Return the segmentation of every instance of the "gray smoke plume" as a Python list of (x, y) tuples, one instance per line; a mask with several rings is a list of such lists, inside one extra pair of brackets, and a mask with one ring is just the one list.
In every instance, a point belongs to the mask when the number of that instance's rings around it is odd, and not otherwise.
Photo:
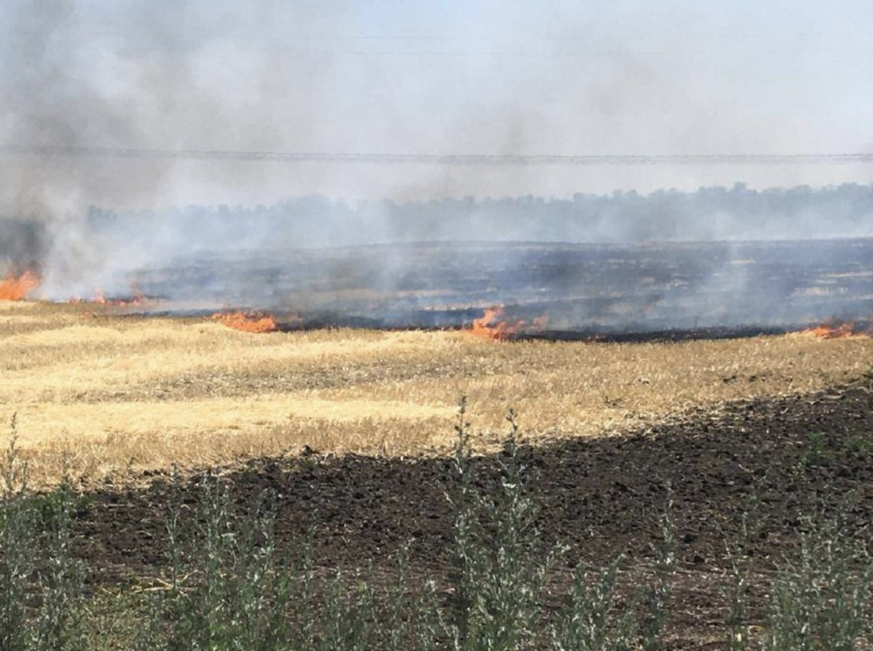
[[(14, 4), (16, 8), (5, 7), (3, 38), (0, 47), (0, 69), (3, 81), (0, 96), (0, 131), (4, 143), (13, 145), (88, 146), (97, 143), (128, 142), (136, 136), (136, 124), (128, 119), (125, 102), (112, 97), (108, 88), (102, 88), (93, 68), (100, 61), (83, 40), (84, 25), (73, 1), (63, 0), (41, 0)], [(0, 158), (0, 212), (4, 241), (15, 240), (9, 248), (4, 247), (8, 264), (13, 269), (29, 266), (50, 277), (58, 271), (54, 268), (90, 270), (102, 253), (80, 235), (81, 209), (84, 203), (95, 198), (111, 203), (122, 198), (145, 196), (156, 187), (153, 181), (160, 168), (153, 165), (140, 166), (129, 179), (119, 175), (111, 161), (92, 161), (85, 165), (75, 159), (21, 156)]]
[[(863, 109), (870, 104), (860, 79), (873, 78), (870, 59), (855, 57), (865, 35), (845, 32), (872, 10), (838, 3), (828, 9), (828, 21), (796, 9), (790, 14), (762, 9), (733, 13), (680, 2), (667, 13), (637, 0), (620, 0), (595, 12), (583, 3), (499, 3), (483, 0), (438, 7), (441, 3), (278, 2), (274, 0), (122, 0), (105, 4), (76, 0), (14, 0), (0, 4), (0, 145), (90, 151), (95, 149), (453, 155), (777, 154), (858, 152), (873, 140)], [(650, 218), (640, 219), (631, 200), (609, 202), (603, 193), (635, 189), (643, 196), (658, 188), (732, 187), (737, 180), (759, 187), (870, 181), (869, 164), (843, 165), (484, 165), (281, 163), (139, 157), (0, 155), (0, 261), (11, 267), (40, 266), (44, 296), (57, 299), (103, 291), (123, 294), (143, 270), (166, 270), (197, 259), (228, 261), (257, 258), (251, 251), (373, 243), (455, 239), (595, 242), (793, 237), (820, 214), (814, 210), (799, 221), (766, 218), (750, 230), (740, 208), (694, 220), (667, 195), (644, 201)], [(580, 211), (573, 194), (599, 197), (600, 209), (582, 219), (552, 219), (552, 211)], [(394, 254), (372, 278), (381, 289), (404, 275), (404, 256)], [(245, 295), (244, 281), (227, 281), (210, 288), (216, 297)], [(499, 198), (531, 196), (524, 216), (518, 217), (519, 198), (501, 207)], [(284, 207), (282, 199), (317, 194), (329, 197)], [(854, 231), (818, 229), (826, 236), (865, 233), (863, 225)], [(504, 208), (517, 216), (502, 221), (493, 215)], [(454, 197), (461, 207), (429, 203)], [(339, 197), (352, 203), (338, 210)]]

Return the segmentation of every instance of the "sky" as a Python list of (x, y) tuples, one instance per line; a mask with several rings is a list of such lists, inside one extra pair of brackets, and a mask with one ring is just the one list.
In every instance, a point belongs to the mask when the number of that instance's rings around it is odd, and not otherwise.
[[(0, 145), (329, 153), (566, 155), (787, 154), (873, 153), (873, 4), (868, 1), (630, 0), (560, 2), (461, 0), (406, 2), (395, 0), (4, 0), (0, 5)], [(831, 165), (497, 166), (397, 165), (70, 158), (54, 159), (0, 154), (0, 209), (6, 212), (66, 212), (93, 204), (111, 208), (143, 208), (192, 204), (268, 204), (287, 197), (318, 193), (349, 200), (537, 195), (550, 196), (676, 187), (683, 190), (742, 182), (759, 187), (873, 182), (873, 164)]]

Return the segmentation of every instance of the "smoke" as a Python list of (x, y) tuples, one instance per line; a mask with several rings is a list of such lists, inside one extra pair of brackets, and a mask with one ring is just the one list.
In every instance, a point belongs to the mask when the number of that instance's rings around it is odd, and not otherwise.
[[(3, 8), (3, 44), (0, 48), (0, 70), (3, 80), (0, 95), (0, 130), (4, 144), (32, 146), (76, 147), (136, 140), (138, 125), (128, 117), (129, 101), (111, 95), (111, 81), (100, 74), (104, 62), (99, 52), (89, 48), (84, 36), (86, 27), (75, 3), (65, 0), (44, 0), (11, 3)], [(132, 175), (120, 174), (111, 161), (94, 160), (84, 164), (79, 159), (24, 157), (0, 158), (0, 210), (4, 257), (12, 270), (28, 267), (50, 276), (61, 270), (90, 269), (99, 264), (102, 253), (80, 230), (82, 206), (94, 199), (109, 203), (146, 197), (156, 189), (161, 170), (154, 164), (138, 164)]]
[[(2, 51), (3, 92), (0, 96), (0, 112), (4, 117), (2, 128), (3, 142), (13, 144), (59, 146), (64, 147), (91, 146), (97, 143), (128, 142), (136, 137), (136, 123), (128, 119), (126, 101), (111, 96), (107, 87), (109, 80), (103, 79), (97, 70), (101, 63), (100, 57), (83, 42), (83, 25), (75, 4), (67, 0), (41, 0), (37, 2), (12, 3), (18, 11), (4, 7), (7, 20)], [(135, 178), (121, 184), (111, 162), (94, 160), (85, 165), (76, 160), (18, 157), (0, 161), (3, 181), (1, 198), (4, 212), (41, 218), (58, 215), (96, 198), (111, 203), (123, 197), (145, 196), (155, 187), (148, 181), (150, 170), (140, 170)]]
[[(24, 147), (499, 155), (825, 153), (854, 152), (873, 141), (865, 110), (869, 92), (859, 80), (873, 77), (873, 62), (856, 56), (866, 37), (852, 31), (872, 9), (853, 3), (832, 3), (824, 17), (811, 10), (789, 9), (731, 9), (732, 3), (673, 3), (668, 10), (637, 0), (620, 0), (596, 9), (588, 4), (478, 1), (437, 3), (254, 0), (245, 4), (228, 0), (14, 0), (0, 4), (0, 144)], [(45, 297), (88, 295), (97, 287), (121, 294), (144, 271), (165, 271), (203, 259), (231, 261), (242, 252), (385, 242), (530, 239), (583, 242), (794, 237), (799, 229), (778, 215), (752, 231), (733, 211), (707, 214), (706, 222), (684, 213), (686, 205), (659, 212), (646, 202), (651, 218), (625, 218), (629, 206), (603, 200), (595, 219), (551, 219), (549, 200), (572, 202), (574, 193), (600, 196), (614, 190), (696, 189), (744, 181), (756, 187), (871, 181), (866, 166), (474, 166), (254, 163), (241, 161), (17, 155), (0, 155), (0, 258), (9, 268), (38, 267)], [(368, 278), (386, 292), (409, 269), (404, 256), (394, 253)], [(526, 214), (499, 221), (500, 197), (532, 196)], [(210, 288), (217, 297), (246, 295), (245, 281), (228, 277)], [(285, 209), (283, 199), (315, 194), (330, 198)], [(461, 208), (436, 208), (428, 202), (456, 197)], [(847, 233), (836, 226), (815, 231), (826, 237)], [(799, 223), (812, 224), (821, 211), (811, 209)], [(529, 216), (539, 208), (545, 221), (534, 225)], [(336, 209), (339, 197), (352, 203)]]
[[(790, 24), (779, 11), (679, 2), (664, 10), (639, 1), (621, 0), (598, 9), (561, 2), (545, 10), (540, 3), (479, 1), (438, 5), (383, 0), (375, 3), (200, 0), (119, 0), (107, 6), (87, 0), (13, 0), (0, 6), (1, 142), (28, 145), (248, 151), (534, 154), (828, 153), (858, 150), (873, 139), (866, 126), (867, 91), (860, 82), (873, 64), (854, 56), (866, 40), (852, 30), (871, 9), (830, 5), (825, 16), (793, 9)], [(870, 180), (869, 170), (827, 166), (574, 168), (542, 167), (451, 168), (427, 166), (274, 165), (221, 162), (19, 158), (0, 160), (5, 180), (0, 198), (29, 213), (79, 211), (89, 205), (129, 210), (174, 205), (272, 203), (284, 197), (317, 193), (351, 200), (389, 198), (401, 201), (448, 196), (555, 196), (620, 189), (694, 188), (745, 181), (758, 187)]]

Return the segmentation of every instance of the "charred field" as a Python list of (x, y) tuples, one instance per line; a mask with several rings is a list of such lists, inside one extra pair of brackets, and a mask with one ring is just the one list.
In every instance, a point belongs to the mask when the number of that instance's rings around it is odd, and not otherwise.
[(548, 338), (578, 338), (694, 332), (705, 338), (707, 330), (742, 333), (776, 333), (829, 321), (868, 319), (873, 311), (873, 238), (754, 242), (692, 242), (633, 244), (592, 244), (437, 242), (271, 252), (238, 253), (235, 257), (205, 253), (155, 269), (133, 272), (125, 279), (147, 295), (165, 298), (153, 311), (203, 313), (205, 308), (185, 307), (210, 298), (214, 303), (295, 316), (289, 327), (297, 327), (297, 315), (309, 326), (339, 325), (376, 328), (452, 328), (469, 326), (487, 307), (502, 306), (508, 318), (529, 324), (544, 319), (534, 331)]
[[(873, 400), (870, 382), (873, 342), (864, 330), (873, 299), (872, 242), (567, 247), (470, 245), (445, 262), (443, 245), (421, 245), (400, 262), (379, 247), (323, 252), (289, 262), (239, 263), (250, 275), (239, 287), (271, 287), (271, 293), (234, 294), (235, 267), (206, 260), (132, 277), (144, 294), (164, 299), (154, 304), (0, 302), (0, 399), (6, 419), (15, 416), (16, 446), (36, 488), (46, 492), (65, 475), (79, 494), (70, 527), (73, 556), (85, 564), (85, 589), (99, 628), (110, 620), (127, 621), (129, 600), (167, 589), (174, 551), (166, 529), (176, 503), (195, 527), (204, 475), (213, 476), (240, 514), (270, 496), (277, 555), (292, 557), (307, 540), (315, 577), (367, 574), (379, 586), (398, 576), (397, 556), (405, 557), (404, 579), (416, 584), (429, 576), (442, 603), (451, 602), (452, 538), (457, 514), (446, 497), (459, 489), (452, 457), (458, 399), (467, 398), (473, 486), (485, 496), (499, 490), (506, 471), (507, 410), (517, 411), (526, 489), (536, 502), (537, 555), (566, 544), (544, 590), (544, 617), (558, 610), (579, 567), (603, 568), (620, 556), (616, 609), (633, 602), (634, 587), (657, 576), (664, 513), (671, 513), (674, 559), (662, 649), (731, 648), (731, 587), (738, 558), (747, 574), (748, 611), (741, 616), (753, 648), (763, 639), (774, 582), (803, 540), (811, 513), (839, 517), (844, 531), (861, 538), (872, 514)], [(196, 287), (221, 288), (223, 300), (244, 309), (269, 311), (283, 327), (257, 333), (229, 328), (204, 308), (191, 307)], [(500, 305), (512, 336), (474, 336), (484, 309)], [(798, 331), (831, 319), (857, 325), (822, 333)], [(387, 256), (400, 271), (373, 275)], [(543, 315), (549, 325), (530, 326)]]

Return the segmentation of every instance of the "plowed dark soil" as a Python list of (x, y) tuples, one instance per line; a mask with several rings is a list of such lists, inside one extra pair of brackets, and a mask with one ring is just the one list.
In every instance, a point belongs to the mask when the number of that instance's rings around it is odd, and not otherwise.
[[(761, 578), (756, 614), (764, 605), (765, 580), (795, 546), (804, 513), (844, 506), (848, 528), (873, 520), (873, 392), (861, 384), (817, 394), (727, 405), (716, 411), (695, 413), (677, 422), (622, 437), (563, 441), (522, 450), (525, 463), (532, 469), (530, 487), (542, 507), (539, 522), (544, 549), (560, 541), (569, 545), (564, 570), (581, 561), (601, 566), (618, 554), (625, 554), (628, 571), (649, 566), (653, 557), (651, 544), (660, 538), (660, 518), (672, 494), (679, 558), (670, 648), (722, 648), (724, 608), (721, 592), (729, 562), (725, 544), (739, 539), (739, 519), (751, 509), (759, 530), (747, 546), (754, 572)], [(317, 566), (362, 567), (370, 558), (378, 566), (388, 567), (401, 544), (410, 543), (410, 562), (415, 573), (444, 577), (452, 536), (452, 515), (445, 495), (454, 483), (451, 462), (443, 459), (329, 458), (314, 453), (304, 458), (256, 461), (222, 475), (240, 505), (253, 503), (265, 489), (276, 494), (278, 540), (289, 546), (310, 536)], [(171, 492), (167, 475), (158, 475), (148, 489), (105, 488), (96, 492), (76, 523), (78, 553), (87, 560), (94, 582), (114, 582), (130, 576), (154, 576), (165, 562), (165, 515)], [(500, 470), (496, 456), (474, 459), (483, 491), (493, 484)], [(196, 478), (181, 485), (181, 500), (193, 504), (197, 497)]]

